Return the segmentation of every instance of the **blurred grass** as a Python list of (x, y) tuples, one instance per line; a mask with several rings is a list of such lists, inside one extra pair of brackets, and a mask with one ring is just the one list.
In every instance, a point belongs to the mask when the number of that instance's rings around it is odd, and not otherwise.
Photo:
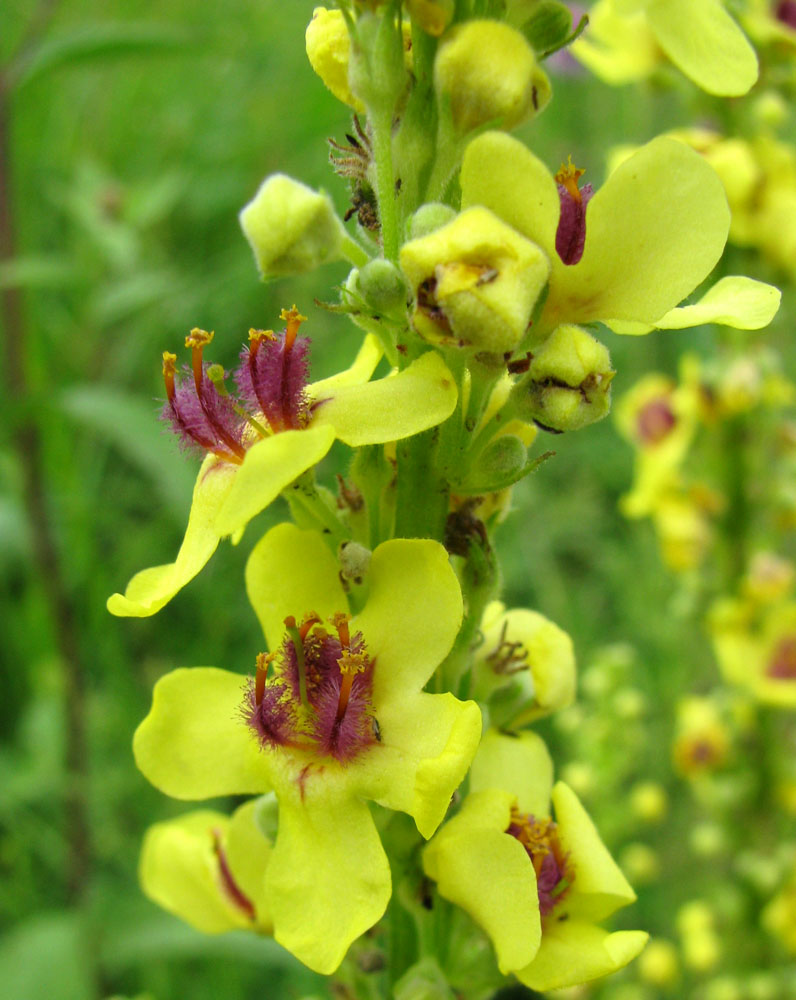
[[(347, 114), (314, 77), (303, 54), (303, 31), (314, 3), (236, 0), (226, 3), (63, 0), (23, 60), (13, 62), (10, 137), (18, 260), (0, 265), (0, 286), (21, 288), (27, 338), (26, 399), (3, 396), (0, 453), (0, 575), (3, 697), (0, 706), (0, 922), (10, 929), (0, 949), (0, 984), (13, 1000), (76, 1000), (115, 993), (171, 998), (326, 995), (325, 987), (271, 942), (231, 936), (209, 941), (162, 914), (139, 895), (134, 868), (144, 826), (182, 809), (156, 793), (134, 769), (130, 734), (147, 710), (153, 681), (174, 665), (213, 664), (246, 670), (261, 638), (240, 586), (246, 554), (265, 527), (285, 515), (278, 505), (258, 519), (238, 548), (222, 545), (207, 570), (154, 619), (113, 621), (104, 600), (139, 568), (171, 558), (181, 539), (195, 467), (162, 436), (156, 417), (161, 390), (159, 351), (176, 348), (192, 325), (217, 330), (218, 361), (230, 363), (249, 326), (272, 326), (281, 307), (295, 303), (311, 317), (315, 375), (326, 375), (351, 358), (360, 335), (342, 319), (312, 306), (346, 275), (342, 268), (272, 285), (259, 284), (235, 215), (265, 175), (278, 169), (329, 190), (342, 212), (348, 206), (345, 185), (329, 171), (324, 139), (348, 128)], [(671, 626), (672, 585), (663, 575), (649, 530), (620, 520), (615, 503), (630, 480), (630, 455), (607, 423), (552, 442), (558, 456), (518, 489), (515, 513), (500, 532), (507, 604), (536, 606), (572, 634), (582, 662), (602, 644), (630, 639), (639, 651), (640, 684), (665, 711), (692, 672), (695, 648), (709, 677), (707, 651), (691, 629)], [(11, 435), (30, 415), (42, 432), (46, 511), (54, 534), (85, 677), (87, 775), (77, 777), (87, 806), (90, 867), (76, 897), (70, 894), (66, 744), (69, 684), (42, 581), (32, 559), (22, 468)], [(553, 167), (570, 153), (598, 181), (605, 148), (615, 141), (642, 141), (689, 116), (678, 90), (646, 95), (562, 76), (549, 112), (521, 134)], [(618, 394), (651, 367), (672, 371), (685, 344), (709, 348), (709, 332), (612, 340)], [(6, 64), (33, 13), (26, 0), (7, 0), (0, 11), (0, 58)], [(755, 261), (740, 256), (739, 267), (757, 275)], [(671, 723), (663, 714), (654, 724), (665, 737)]]

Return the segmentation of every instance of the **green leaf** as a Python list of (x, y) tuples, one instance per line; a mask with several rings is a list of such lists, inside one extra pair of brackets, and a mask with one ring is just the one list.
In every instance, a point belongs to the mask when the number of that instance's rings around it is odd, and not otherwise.
[(537, 53), (546, 53), (556, 50), (566, 42), (572, 30), (572, 14), (565, 5), (554, 0), (544, 0), (534, 10), (531, 16), (522, 28), (523, 33), (533, 48)]
[(19, 89), (53, 70), (85, 60), (177, 51), (185, 46), (187, 38), (185, 33), (167, 25), (136, 23), (107, 23), (78, 29), (74, 31), (45, 39), (29, 58), (13, 66), (11, 76), (12, 84)]
[(60, 406), (63, 412), (73, 420), (94, 432), (116, 447), (132, 462), (150, 477), (179, 525), (184, 523), (190, 504), (197, 469), (187, 462), (183, 462), (175, 452), (177, 446), (163, 431), (163, 427), (157, 419), (154, 405), (150, 402), (129, 394), (100, 385), (83, 384), (68, 388), (60, 397)]

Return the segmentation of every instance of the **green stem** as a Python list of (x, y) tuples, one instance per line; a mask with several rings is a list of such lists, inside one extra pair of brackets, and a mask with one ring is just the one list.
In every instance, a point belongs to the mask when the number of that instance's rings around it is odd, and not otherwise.
[(448, 484), (440, 474), (435, 461), (440, 432), (440, 428), (435, 428), (397, 443), (398, 468), (395, 531), (396, 537), (411, 538), (433, 538), (441, 541), (444, 537), (449, 501)]
[(370, 258), (364, 249), (350, 235), (346, 234), (343, 239), (341, 247), (343, 253), (347, 260), (355, 267), (362, 267), (369, 262)]
[(340, 543), (348, 538), (346, 530), (336, 513), (318, 491), (312, 471), (308, 471), (301, 476), (289, 487), (282, 494), (296, 513), (302, 513), (315, 523), (335, 552)]
[(397, 210), (395, 196), (395, 181), (392, 152), (392, 111), (379, 110), (370, 114), (369, 119), (373, 128), (373, 153), (376, 171), (376, 186), (378, 200), (383, 252), (385, 258), (397, 263), (400, 239), (399, 238)]

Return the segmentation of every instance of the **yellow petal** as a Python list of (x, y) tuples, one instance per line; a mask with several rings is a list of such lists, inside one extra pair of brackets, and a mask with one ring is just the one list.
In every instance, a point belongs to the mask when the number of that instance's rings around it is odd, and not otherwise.
[(302, 430), (287, 430), (259, 441), (249, 449), (216, 518), (216, 529), (220, 535), (228, 535), (240, 530), (257, 514), (267, 506), (301, 474), (315, 465), (327, 454), (334, 440), (334, 432), (330, 427), (312, 427)]
[(553, 765), (545, 743), (537, 734), (527, 731), (511, 736), (490, 729), (484, 736), (473, 763), (470, 778), (470, 792), (491, 788), (502, 789), (516, 797), (520, 811), (543, 817), (550, 815), (550, 797), (553, 784)]
[(255, 737), (241, 717), (245, 679), (240, 675), (210, 667), (180, 668), (166, 675), (155, 685), (152, 708), (135, 732), (133, 746), (137, 766), (150, 782), (166, 794), (179, 799), (202, 799), (234, 794), (260, 794), (270, 787), (267, 775), (265, 754), (260, 749)]
[(325, 619), (337, 612), (347, 610), (348, 604), (339, 576), (339, 567), (331, 551), (317, 532), (301, 530), (291, 523), (283, 523), (272, 528), (254, 548), (246, 566), (246, 587), (248, 596), (263, 629), (270, 651), (276, 651), (284, 633), (284, 619), (291, 614), (299, 622), (307, 612), (314, 612)]
[(370, 379), (384, 353), (377, 337), (373, 334), (367, 334), (352, 364), (348, 369), (312, 384), (308, 388), (308, 392), (313, 399), (322, 399), (336, 391), (341, 386), (355, 385), (366, 382)]
[(191, 509), (184, 539), (175, 562), (148, 568), (136, 574), (130, 581), (124, 594), (114, 594), (107, 601), (108, 612), (118, 616), (145, 617), (154, 614), (167, 604), (175, 594), (200, 572), (217, 548), (221, 535), (216, 526), (216, 518), (232, 488), (238, 467), (221, 461), (214, 456), (209, 456), (202, 465), (194, 489)]
[(402, 439), (441, 423), (452, 413), (456, 406), (457, 390), (453, 377), (439, 354), (430, 350), (400, 372), (375, 381), (338, 387), (330, 397), (316, 396), (317, 406), (313, 416), (312, 429), (332, 429), (338, 438), (353, 447)]
[(774, 286), (742, 276), (729, 276), (721, 279), (696, 303), (673, 309), (656, 322), (655, 326), (662, 329), (679, 329), (711, 323), (747, 330), (761, 329), (769, 324), (778, 311), (782, 293)]

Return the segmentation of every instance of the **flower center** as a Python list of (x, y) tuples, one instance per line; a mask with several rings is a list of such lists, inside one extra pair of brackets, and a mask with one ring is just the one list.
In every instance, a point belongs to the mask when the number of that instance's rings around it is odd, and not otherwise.
[(199, 448), (231, 463), (240, 465), (250, 445), (272, 433), (306, 427), (311, 414), (307, 394), (309, 339), (296, 336), (301, 323), (306, 319), (294, 308), (280, 312), (287, 328), (279, 336), (270, 331), (250, 330), (248, 344), (241, 352), (239, 366), (234, 374), (239, 398), (231, 396), (225, 385), (226, 374), (221, 366), (207, 364), (203, 358), (204, 349), (213, 340), (213, 333), (198, 329), (192, 330), (185, 342), (192, 353), (190, 366), (183, 369), (182, 378), (177, 377), (176, 356), (168, 352), (163, 353), (163, 374), (167, 397), (162, 416), (186, 446)]
[(677, 419), (667, 399), (663, 397), (659, 397), (650, 401), (640, 409), (637, 416), (636, 425), (637, 434), (642, 444), (653, 445), (660, 443), (672, 430), (677, 423)]
[(555, 244), (557, 253), (565, 265), (574, 265), (580, 261), (584, 252), (586, 231), (586, 208), (594, 192), (590, 183), (579, 188), (578, 181), (586, 171), (582, 168), (574, 167), (570, 156), (567, 164), (563, 164), (555, 176), (560, 200), (560, 215)]
[(318, 615), (309, 612), (299, 625), (292, 616), (285, 619), (286, 635), (277, 653), (258, 655), (255, 678), (247, 685), (242, 716), (264, 746), (303, 749), (313, 754), (347, 763), (380, 740), (380, 731), (373, 714), (372, 681), (374, 662), (370, 657), (360, 633), (350, 634), (349, 615), (341, 611), (330, 618), (326, 628)]
[(541, 915), (547, 915), (562, 900), (574, 881), (574, 874), (568, 853), (564, 852), (559, 840), (557, 824), (549, 818), (537, 818), (530, 814), (522, 814), (513, 806), (511, 813), (510, 825), (505, 832), (516, 838), (525, 849), (533, 865), (536, 874), (538, 899)]
[(796, 680), (796, 634), (785, 637), (779, 641), (769, 662), (767, 676), (773, 679)]

